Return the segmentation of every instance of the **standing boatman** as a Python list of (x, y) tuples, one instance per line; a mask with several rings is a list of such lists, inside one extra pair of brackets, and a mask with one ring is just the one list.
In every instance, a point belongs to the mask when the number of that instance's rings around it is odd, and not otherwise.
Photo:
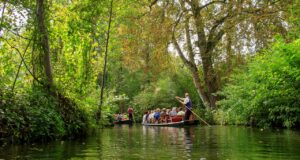
[(130, 121), (133, 121), (133, 108), (130, 106), (129, 105), (128, 112), (128, 116)]
[(175, 97), (178, 101), (184, 105), (185, 105), (186, 109), (185, 116), (184, 115), (184, 120), (189, 120), (189, 118), (192, 112), (191, 113), (192, 107), (192, 103), (188, 93), (185, 93), (185, 98), (182, 98), (177, 96)]

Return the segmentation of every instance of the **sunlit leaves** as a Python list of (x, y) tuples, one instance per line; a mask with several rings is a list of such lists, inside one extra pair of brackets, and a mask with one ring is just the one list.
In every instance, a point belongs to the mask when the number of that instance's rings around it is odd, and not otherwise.
[(249, 65), (247, 70), (243, 73), (238, 74), (232, 77), (232, 82), (224, 88), (224, 90), (220, 93), (226, 98), (219, 103), (228, 115), (233, 115), (227, 120), (231, 123), (240, 124), (254, 124), (262, 126), (270, 126), (293, 127), (299, 124), (300, 118), (300, 110), (299, 106), (300, 92), (299, 93), (300, 83), (299, 79), (300, 71), (299, 65), (295, 65), (299, 59), (300, 52), (299, 51), (299, 39), (290, 44), (282, 44), (282, 41), (278, 41), (272, 49), (264, 51), (263, 55), (258, 55)]

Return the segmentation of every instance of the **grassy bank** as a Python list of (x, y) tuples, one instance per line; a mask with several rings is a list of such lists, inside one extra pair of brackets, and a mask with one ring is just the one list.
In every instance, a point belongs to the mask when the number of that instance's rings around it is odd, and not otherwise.
[(10, 92), (0, 91), (0, 141), (6, 143), (21, 143), (37, 141), (41, 142), (64, 138), (73, 138), (85, 135), (90, 122), (88, 117), (88, 113), (70, 99), (59, 94), (55, 97), (51, 96), (46, 92), (40, 88), (36, 88), (21, 94), (13, 94)]

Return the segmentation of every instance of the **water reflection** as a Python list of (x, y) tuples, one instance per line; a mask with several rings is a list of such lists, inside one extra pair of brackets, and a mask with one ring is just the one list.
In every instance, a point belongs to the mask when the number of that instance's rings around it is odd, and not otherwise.
[(193, 127), (182, 128), (170, 127), (143, 126), (142, 131), (143, 131), (143, 135), (144, 137), (148, 137), (152, 139), (152, 144), (161, 144), (166, 146), (170, 146), (172, 148), (177, 148), (171, 152), (176, 152), (176, 150), (182, 150), (184, 154), (180, 156), (190, 159), (192, 157), (193, 147), (193, 143), (195, 136), (195, 128)]
[(191, 136), (193, 132), (193, 129), (195, 129), (191, 127), (189, 128), (184, 128), (184, 136), (185, 134), (184, 138), (186, 153), (188, 158), (191, 158), (192, 157), (191, 152), (192, 154), (193, 141), (192, 136)]
[(5, 148), (0, 148), (0, 159), (148, 159), (176, 159), (180, 160), (189, 159), (214, 159), (299, 159), (300, 154), (298, 150), (300, 146), (300, 132), (290, 131), (277, 131), (267, 130), (261, 131), (256, 129), (241, 127), (226, 127), (222, 126), (206, 127), (189, 127), (185, 128), (165, 127), (146, 127), (139, 125), (127, 126), (129, 125), (122, 125), (100, 130), (86, 139), (79, 140), (59, 141), (41, 145), (34, 145), (12, 146)]

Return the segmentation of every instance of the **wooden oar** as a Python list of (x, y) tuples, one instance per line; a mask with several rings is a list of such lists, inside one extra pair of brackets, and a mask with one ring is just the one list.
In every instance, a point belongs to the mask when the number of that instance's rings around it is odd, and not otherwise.
[(194, 112), (191, 110), (186, 106), (185, 107), (189, 110), (195, 115), (202, 121), (210, 127), (212, 126), (209, 124), (199, 116)]
[(184, 104), (176, 97), (177, 100), (181, 103), (189, 110), (195, 115), (202, 121), (210, 127), (212, 126), (209, 124), (198, 115), (190, 109)]

